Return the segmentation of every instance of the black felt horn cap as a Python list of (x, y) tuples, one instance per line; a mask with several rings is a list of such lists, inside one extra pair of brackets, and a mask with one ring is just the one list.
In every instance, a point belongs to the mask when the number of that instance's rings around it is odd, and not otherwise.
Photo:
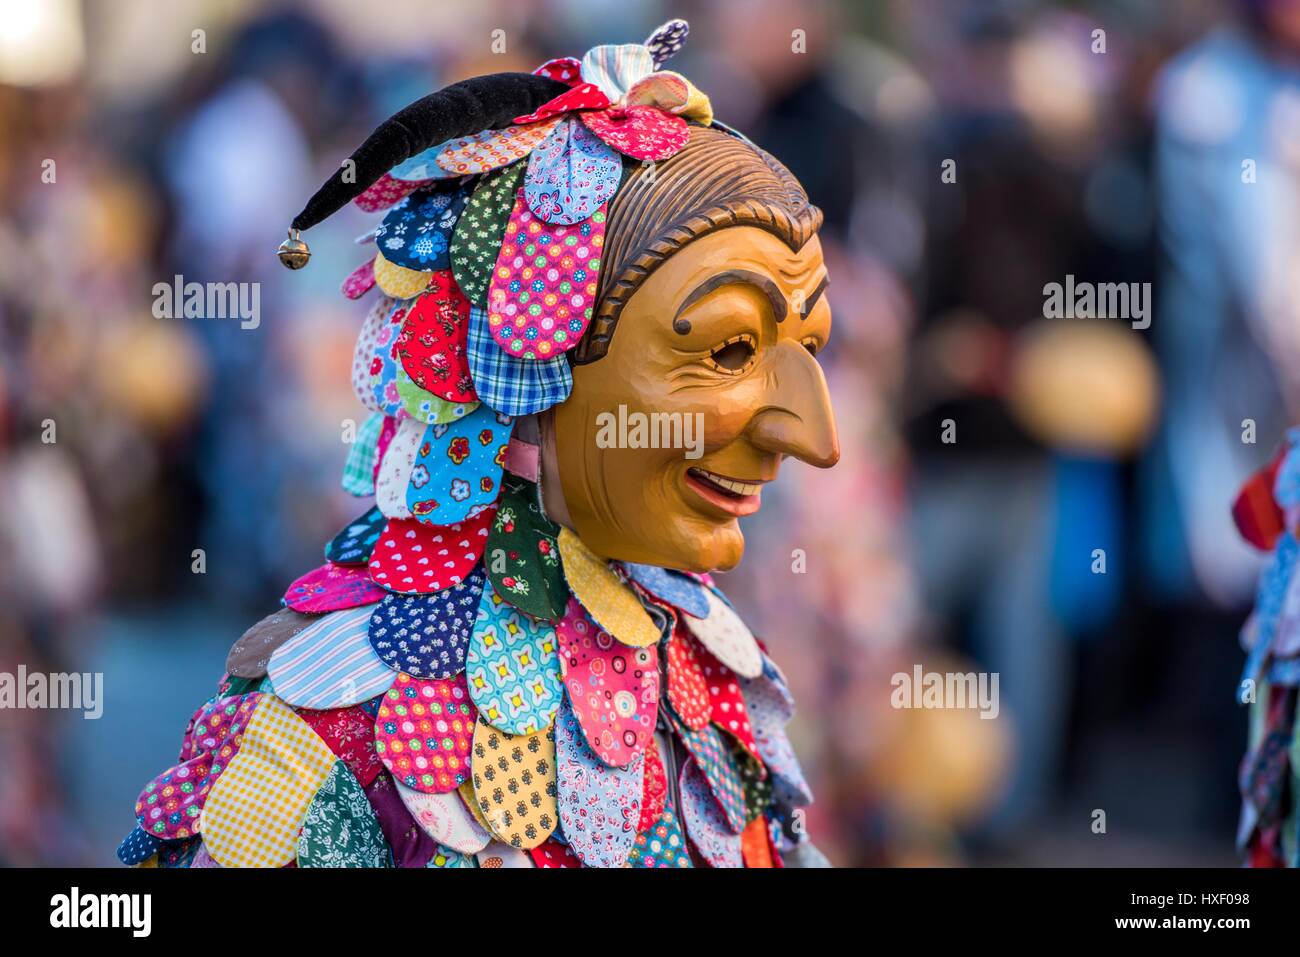
[(527, 73), (500, 73), (471, 78), (451, 85), (410, 104), (379, 126), (351, 156), (356, 176), (344, 177), (348, 163), (322, 185), (292, 222), (292, 230), (305, 230), (317, 224), (354, 199), (394, 166), (445, 140), (508, 126), (516, 116), (527, 114), (569, 89), (563, 82)]

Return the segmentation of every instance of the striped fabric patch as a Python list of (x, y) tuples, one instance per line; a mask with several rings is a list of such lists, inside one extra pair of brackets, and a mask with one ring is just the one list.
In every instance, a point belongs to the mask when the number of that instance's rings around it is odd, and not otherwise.
[(396, 678), (396, 673), (387, 667), (374, 652), (368, 640), (368, 624), (375, 605), (369, 604), (327, 615), (275, 651), (269, 662), (268, 673), (275, 694), (293, 706), (317, 710), (347, 706), (368, 700), (387, 691)]

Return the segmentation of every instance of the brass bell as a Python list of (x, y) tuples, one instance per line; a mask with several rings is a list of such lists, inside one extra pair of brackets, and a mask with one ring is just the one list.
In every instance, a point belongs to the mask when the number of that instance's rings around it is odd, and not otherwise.
[(278, 257), (283, 265), (288, 268), (294, 270), (300, 269), (307, 264), (311, 254), (308, 245), (301, 239), (299, 230), (291, 228), (288, 232), (288, 238), (279, 245), (277, 252)]

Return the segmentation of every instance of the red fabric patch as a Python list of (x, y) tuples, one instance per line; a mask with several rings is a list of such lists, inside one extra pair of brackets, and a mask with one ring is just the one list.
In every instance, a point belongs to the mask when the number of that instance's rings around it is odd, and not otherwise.
[(435, 593), (460, 583), (469, 574), (484, 553), (488, 531), (495, 519), (496, 507), (488, 507), (472, 518), (450, 525), (429, 525), (414, 519), (390, 519), (371, 553), (368, 565), (370, 577), (376, 584), (396, 593)]
[(396, 416), (385, 416), (376, 445), (376, 452), (372, 478), (377, 480), (383, 459), (397, 430), (398, 423)]
[(582, 83), (572, 87), (564, 93), (539, 107), (534, 113), (516, 117), (513, 122), (517, 124), (528, 124), (576, 110), (605, 109), (610, 105), (609, 99), (596, 85), (589, 83)]
[(623, 108), (579, 113), (580, 120), (597, 136), (610, 146), (627, 156), (644, 161), (656, 161), (666, 159), (681, 150), (689, 140), (689, 128), (685, 120), (652, 106), (634, 105)]
[(352, 272), (345, 280), (341, 287), (341, 291), (348, 299), (353, 300), (359, 299), (374, 286), (376, 282), (374, 272), (374, 260), (372, 256)]
[(581, 82), (581, 64), (578, 59), (570, 57), (563, 57), (549, 60), (534, 70), (533, 74), (573, 85)]
[(361, 787), (366, 788), (378, 775), (383, 767), (374, 745), (374, 719), (357, 705), (348, 707), (319, 710), (295, 708), (295, 712), (308, 724), (355, 776)]
[(470, 304), (454, 282), (450, 269), (433, 272), (428, 291), (421, 295), (407, 315), (394, 344), (394, 350), (406, 372), (420, 388), (438, 397), (452, 402), (463, 403), (478, 399), (468, 362), (466, 346)]
[(694, 645), (693, 650), (706, 682), (711, 705), (711, 719), (718, 727), (732, 736), (757, 760), (761, 762), (742, 691), (736, 675), (705, 648), (687, 636)]
[(693, 730), (700, 730), (712, 720), (713, 708), (708, 686), (702, 667), (696, 653), (697, 646), (684, 627), (678, 623), (667, 645), (667, 692), (670, 705), (682, 723)]
[(1274, 499), (1273, 491), (1277, 475), (1287, 450), (1283, 447), (1269, 465), (1253, 474), (1243, 485), (1232, 507), (1233, 518), (1242, 537), (1253, 546), (1264, 551), (1272, 550), (1284, 528), (1284, 515)]
[(561, 843), (553, 838), (548, 838), (545, 842), (528, 850), (536, 867), (541, 868), (579, 868), (583, 866), (580, 860), (567, 845)]
[(395, 179), (386, 173), (373, 184), (361, 193), (354, 201), (359, 208), (367, 212), (375, 212), (389, 208), (424, 185), (431, 180), (417, 181), (407, 181)]
[(385, 591), (371, 581), (364, 568), (357, 566), (345, 566), (327, 563), (302, 576), (290, 585), (284, 596), (285, 603), (293, 610), (308, 613), (321, 613), (342, 610), (376, 602), (384, 597)]
[(775, 865), (772, 858), (769, 829), (765, 818), (760, 816), (749, 822), (741, 834), (741, 847), (745, 868), (773, 868)]
[(651, 738), (644, 753), (643, 795), (640, 816), (637, 828), (638, 835), (648, 831), (656, 824), (666, 805), (668, 790), (666, 771), (655, 740)]

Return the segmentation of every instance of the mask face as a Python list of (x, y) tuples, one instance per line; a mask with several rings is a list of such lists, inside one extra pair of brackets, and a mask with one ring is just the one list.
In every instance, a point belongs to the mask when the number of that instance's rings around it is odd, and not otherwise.
[(554, 410), (552, 459), (563, 493), (562, 513), (589, 548), (601, 557), (700, 572), (731, 569), (740, 561), (744, 543), (738, 519), (760, 509), (763, 484), (774, 480), (786, 455), (826, 468), (838, 461), (838, 441), (826, 384), (815, 356), (826, 344), (832, 326), (822, 251), (815, 236), (795, 254), (776, 236), (753, 226), (724, 228), (690, 243), (663, 263), (627, 301), (606, 355), (593, 363), (574, 367), (572, 396)]

